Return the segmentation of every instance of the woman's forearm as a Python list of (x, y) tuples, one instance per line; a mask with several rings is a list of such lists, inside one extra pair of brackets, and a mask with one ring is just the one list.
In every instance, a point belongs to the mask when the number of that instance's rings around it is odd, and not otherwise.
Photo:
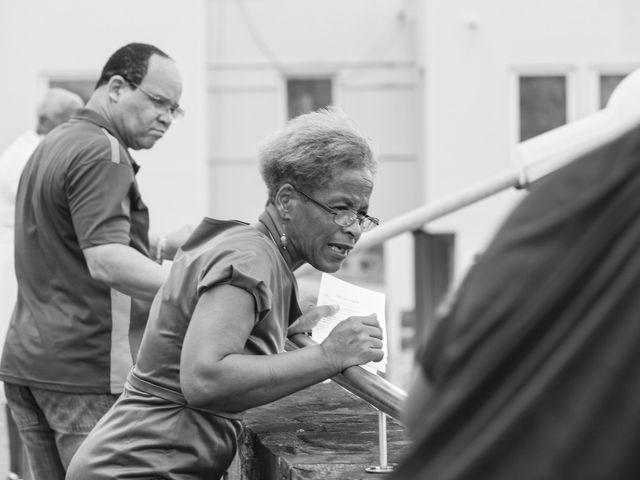
[(271, 355), (231, 354), (220, 360), (217, 368), (199, 374), (196, 381), (184, 381), (182, 387), (185, 397), (190, 404), (196, 407), (231, 412), (237, 412), (268, 403), (329, 378), (339, 373), (339, 369), (330, 362), (321, 345), (309, 347), (289, 352)]

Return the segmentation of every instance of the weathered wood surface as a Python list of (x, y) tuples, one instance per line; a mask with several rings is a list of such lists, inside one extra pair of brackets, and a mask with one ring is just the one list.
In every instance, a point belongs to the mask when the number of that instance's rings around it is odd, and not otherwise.
[[(367, 403), (333, 383), (324, 383), (309, 388), (268, 405), (250, 410), (244, 421), (245, 427), (239, 451), (239, 460), (229, 472), (229, 480), (382, 480), (389, 475), (366, 473), (366, 467), (379, 464), (378, 425), (378, 412)], [(389, 463), (397, 463), (410, 443), (403, 427), (391, 418), (387, 418), (387, 454)]]

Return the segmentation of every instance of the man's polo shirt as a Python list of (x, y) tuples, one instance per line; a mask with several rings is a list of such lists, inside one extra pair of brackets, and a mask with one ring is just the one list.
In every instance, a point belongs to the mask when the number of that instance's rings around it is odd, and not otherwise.
[(24, 170), (19, 186), (16, 204), (15, 257), (19, 292), (0, 365), (0, 379), (7, 382), (59, 391), (83, 393), (120, 393), (132, 361), (129, 337), (140, 333), (146, 321), (149, 304), (129, 297), (91, 278), (82, 249), (100, 245), (116, 243), (130, 246), (148, 256), (148, 210), (141, 198), (135, 176), (138, 168), (121, 139), (107, 120), (93, 110), (82, 109), (69, 121), (49, 133), (34, 152)]

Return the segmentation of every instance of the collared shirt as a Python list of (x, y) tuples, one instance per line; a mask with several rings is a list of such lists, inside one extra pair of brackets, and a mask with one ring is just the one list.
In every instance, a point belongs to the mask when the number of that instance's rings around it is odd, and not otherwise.
[(140, 195), (135, 175), (138, 168), (114, 128), (96, 111), (82, 109), (69, 121), (48, 134), (38, 147), (25, 167), (18, 190), (15, 227), (16, 267), (19, 295), (8, 333), (0, 369), (0, 378), (7, 382), (60, 391), (83, 393), (120, 393), (132, 361), (129, 334), (144, 327), (149, 304), (133, 299), (91, 278), (83, 253), (84, 248), (113, 243), (128, 245), (148, 256), (148, 211)]

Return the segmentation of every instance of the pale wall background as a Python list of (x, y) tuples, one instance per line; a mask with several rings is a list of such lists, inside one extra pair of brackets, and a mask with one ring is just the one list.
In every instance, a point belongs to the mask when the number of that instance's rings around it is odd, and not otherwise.
[(373, 215), (388, 219), (420, 204), (423, 200), (418, 151), (421, 128), (419, 103), (421, 85), (416, 66), (416, 24), (404, 17), (408, 2), (401, 0), (334, 0), (312, 1), (217, 0), (209, 2), (207, 24), (209, 29), (207, 65), (210, 121), (209, 156), (211, 187), (211, 209), (216, 215), (255, 218), (263, 208), (267, 193), (257, 172), (256, 147), (262, 138), (279, 128), (286, 120), (286, 79), (307, 76), (330, 76), (333, 80), (333, 98), (375, 143), (381, 165), (370, 208)]
[[(568, 120), (575, 120), (598, 110), (598, 78), (601, 73), (625, 74), (640, 66), (640, 2), (629, 0), (431, 0), (420, 3), (424, 39), (421, 59), (426, 73), (424, 110), (426, 117), (424, 144), (427, 166), (424, 179), (428, 200), (438, 199), (514, 167), (508, 154), (518, 139), (518, 99), (517, 76), (521, 74), (566, 74), (568, 78)], [(499, 221), (520, 196), (513, 190), (433, 224), (431, 228), (458, 232), (458, 272), (462, 272), (475, 253), (483, 248)]]

